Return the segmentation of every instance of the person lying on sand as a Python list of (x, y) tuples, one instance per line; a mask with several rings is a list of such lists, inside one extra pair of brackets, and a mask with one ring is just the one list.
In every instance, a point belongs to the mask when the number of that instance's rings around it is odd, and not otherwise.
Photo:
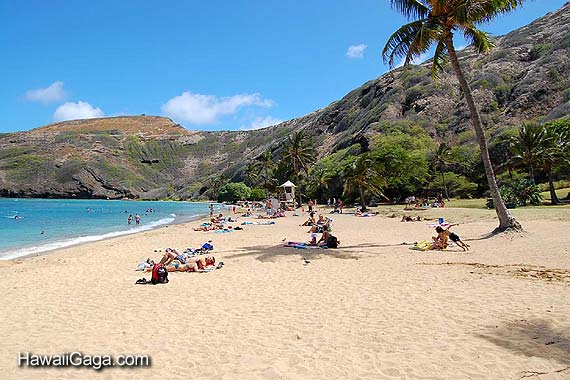
[(418, 216), (414, 218), (410, 216), (403, 215), (401, 221), (402, 222), (410, 222), (421, 221), (421, 217), (419, 216)]
[[(206, 269), (211, 266), (215, 265), (215, 258), (212, 256), (208, 256), (206, 257), (201, 257), (199, 258), (195, 257), (191, 259), (185, 259), (185, 261), (181, 261), (177, 259), (173, 260), (165, 265), (168, 272), (173, 272), (177, 271), (182, 272), (195, 272)], [(153, 267), (150, 267), (145, 269), (145, 272), (151, 272)]]
[[(193, 228), (194, 231), (209, 231), (222, 230), (226, 229), (226, 228), (223, 223), (203, 223), (203, 224), (197, 227)], [(228, 225), (227, 229), (230, 229), (233, 227), (229, 226)]]
[(172, 248), (166, 248), (165, 253), (159, 262), (159, 263), (167, 265), (171, 263), (174, 260), (178, 260), (184, 262), (185, 258), (184, 256), (179, 253), (179, 252)]
[(360, 217), (370, 217), (375, 216), (379, 213), (375, 212), (361, 212), (363, 211), (359, 208), (357, 208), (354, 214), (355, 216)]

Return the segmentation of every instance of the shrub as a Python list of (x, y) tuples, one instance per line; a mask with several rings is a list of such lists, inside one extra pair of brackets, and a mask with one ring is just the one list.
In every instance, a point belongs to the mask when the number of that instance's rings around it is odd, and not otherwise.
[(260, 201), (266, 198), (266, 194), (264, 189), (256, 187), (251, 190), (250, 200), (255, 201)]
[(552, 49), (553, 45), (550, 43), (543, 43), (545, 44), (540, 44), (534, 45), (531, 49), (529, 53), (529, 61), (533, 61), (545, 55)]
[[(538, 186), (528, 179), (523, 179), (512, 182), (510, 185), (505, 185), (501, 186), (500, 191), (507, 208), (514, 208), (520, 206), (525, 206), (529, 203), (536, 206), (540, 205), (542, 202), (542, 197)], [(495, 207), (491, 198), (490, 197), (487, 201), (487, 207), (491, 208)]]
[(239, 200), (246, 200), (250, 198), (252, 192), (251, 188), (241, 181), (237, 183), (229, 183), (220, 188), (218, 198), (218, 202), (235, 202)]

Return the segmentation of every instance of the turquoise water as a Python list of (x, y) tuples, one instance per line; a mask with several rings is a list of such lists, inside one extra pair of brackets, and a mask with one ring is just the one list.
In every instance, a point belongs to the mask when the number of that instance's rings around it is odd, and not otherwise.
[[(23, 199), (0, 198), (0, 259), (9, 259), (81, 243), (148, 230), (164, 225), (192, 219), (209, 213), (209, 203), (94, 200)], [(140, 226), (135, 224), (134, 218), (137, 213), (141, 216)], [(127, 221), (129, 215), (133, 215), (133, 221), (130, 226)]]

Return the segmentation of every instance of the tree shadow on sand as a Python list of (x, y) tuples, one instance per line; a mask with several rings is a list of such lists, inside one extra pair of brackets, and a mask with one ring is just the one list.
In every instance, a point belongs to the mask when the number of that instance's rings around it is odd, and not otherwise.
[(268, 245), (264, 245), (244, 247), (240, 252), (225, 256), (229, 259), (253, 256), (260, 262), (275, 262), (281, 257), (291, 257), (296, 256), (307, 259), (318, 259), (326, 256), (339, 259), (350, 259), (357, 260), (365, 255), (378, 255), (383, 253), (367, 251), (366, 248), (389, 247), (395, 247), (402, 246), (402, 244), (372, 244), (365, 243), (347, 246), (341, 246), (335, 249), (322, 249), (318, 248), (304, 249), (285, 247), (281, 244), (272, 246)]
[(522, 319), (517, 321), (508, 323), (499, 327), (494, 331), (483, 334), (477, 334), (477, 336), (506, 349), (516, 354), (528, 357), (539, 357), (555, 360), (561, 364), (566, 366), (570, 366), (570, 332), (553, 327), (548, 321), (542, 320), (528, 320)]

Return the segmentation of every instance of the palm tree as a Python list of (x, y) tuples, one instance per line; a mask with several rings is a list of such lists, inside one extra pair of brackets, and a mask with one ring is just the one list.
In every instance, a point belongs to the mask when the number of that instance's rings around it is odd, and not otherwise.
[(437, 79), (439, 73), (443, 68), (448, 57), (458, 80), (470, 113), (471, 121), (476, 133), (481, 152), (481, 156), (494, 205), (499, 221), (499, 225), (495, 232), (499, 232), (509, 229), (523, 229), (507, 209), (499, 191), (493, 168), (490, 160), (487, 142), (480, 117), (475, 104), (471, 90), (458, 60), (453, 40), (454, 32), (460, 32), (474, 46), (479, 53), (489, 51), (493, 46), (488, 34), (478, 29), (477, 25), (491, 20), (500, 15), (511, 11), (523, 4), (522, 0), (390, 0), (391, 6), (408, 18), (413, 20), (399, 29), (391, 35), (383, 51), (383, 58), (393, 67), (396, 58), (404, 58), (404, 66), (409, 65), (414, 59), (427, 52), (432, 45), (436, 44), (431, 70), (433, 79)]
[(257, 184), (257, 179), (259, 176), (259, 172), (254, 162), (250, 162), (245, 166), (244, 170), (244, 174), (245, 176), (248, 180), (249, 184), (253, 187)]
[(323, 195), (327, 195), (324, 193), (328, 190), (329, 184), (330, 179), (331, 181), (331, 173), (322, 165), (313, 168), (310, 172), (310, 181), (311, 187), (314, 193), (319, 193)]
[(283, 156), (284, 161), (288, 163), (293, 170), (293, 172), (296, 177), (297, 185), (299, 188), (299, 208), (302, 202), (301, 195), (300, 180), (302, 173), (308, 177), (309, 167), (315, 160), (315, 152), (311, 142), (305, 138), (303, 131), (298, 131), (293, 134), (289, 135), (286, 143), (285, 152)]
[(213, 198), (213, 199), (217, 200), (219, 193), (220, 189), (229, 181), (225, 178), (224, 173), (219, 176), (210, 178), (208, 182), (209, 182), (210, 193)]
[(550, 196), (551, 196), (551, 204), (555, 205), (560, 203), (555, 190), (553, 180), (553, 170), (558, 166), (564, 164), (570, 165), (570, 122), (559, 121), (547, 124), (545, 128), (544, 148), (541, 154), (541, 166), (548, 176)]
[(272, 179), (273, 172), (275, 165), (272, 158), (272, 153), (269, 149), (256, 159), (257, 161), (254, 165), (259, 174), (258, 176), (263, 180), (263, 186), (266, 191), (266, 195), (268, 198), (270, 188), (273, 183), (273, 177)]
[(451, 164), (453, 161), (453, 153), (450, 147), (446, 144), (441, 142), (436, 150), (432, 151), (431, 157), (432, 161), (439, 170), (441, 175), (445, 194), (447, 200), (449, 200), (449, 197), (445, 179), (444, 169), (445, 169), (447, 165)]
[(520, 127), (516, 136), (512, 137), (509, 146), (512, 156), (509, 161), (512, 166), (517, 167), (523, 167), (527, 169), (529, 177), (533, 184), (535, 183), (535, 169), (540, 166), (544, 156), (544, 152), (549, 144), (547, 140), (546, 130), (544, 126), (536, 123), (525, 123)]
[(357, 157), (353, 164), (348, 167), (343, 176), (344, 178), (344, 193), (349, 194), (358, 191), (362, 208), (361, 209), (362, 211), (366, 211), (366, 201), (365, 192), (368, 191), (374, 195), (386, 198), (383, 193), (383, 188), (386, 184), (386, 180), (378, 168), (377, 164), (369, 154), (365, 153)]

